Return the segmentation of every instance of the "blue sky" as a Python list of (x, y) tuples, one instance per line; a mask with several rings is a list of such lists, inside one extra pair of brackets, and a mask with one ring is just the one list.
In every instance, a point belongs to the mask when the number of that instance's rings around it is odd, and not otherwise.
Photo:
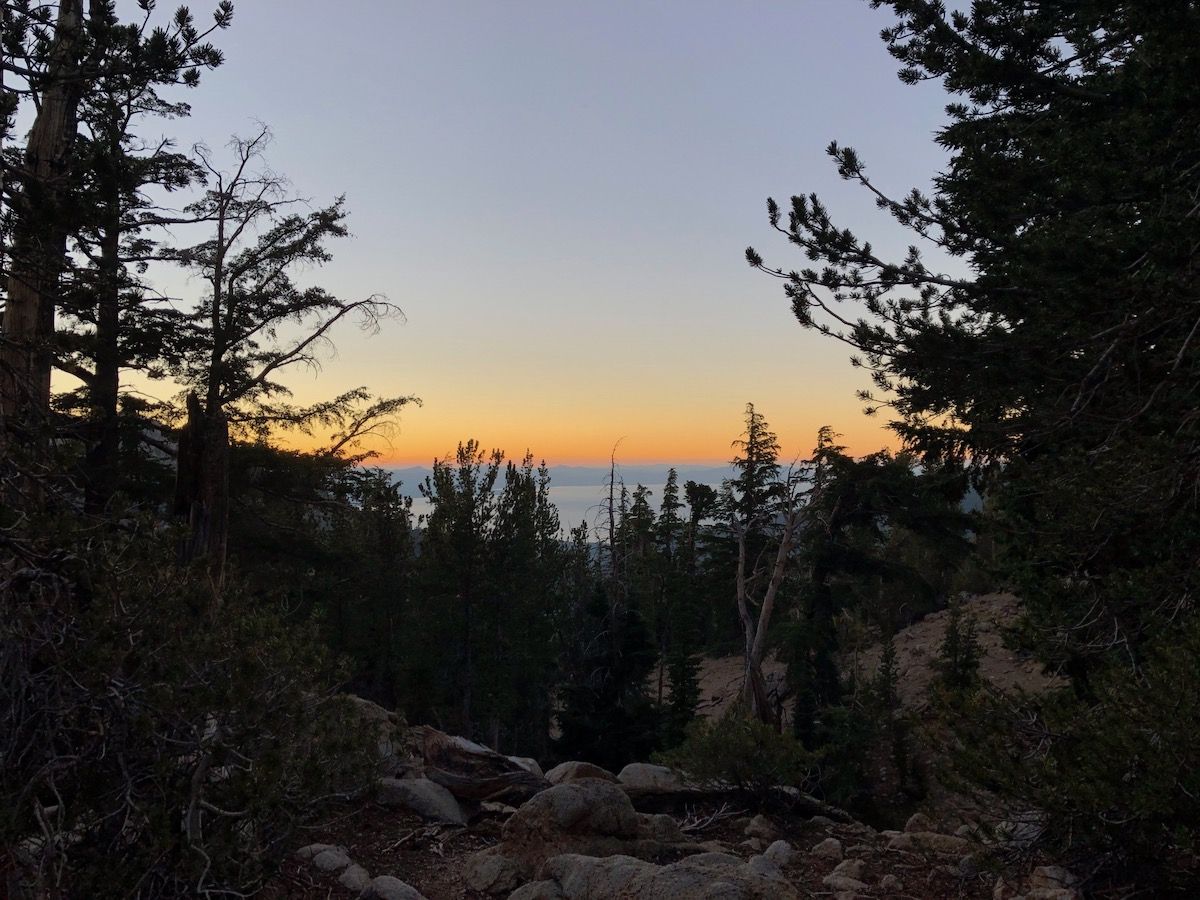
[(790, 2), (401, 2), (397, 0), (237, 0), (233, 27), (216, 38), (228, 61), (185, 96), (194, 107), (191, 120), (150, 125), (188, 145), (200, 139), (215, 148), (261, 121), (273, 128), (270, 163), (316, 203), (346, 194), (354, 239), (334, 246), (335, 261), (311, 278), (348, 297), (384, 291), (408, 316), (369, 340), (349, 327), (337, 335), (339, 351), (318, 376), (299, 374), (293, 384), (304, 400), (365, 383), (380, 393), (416, 393), (426, 405), (405, 413), (400, 431), (383, 451), (391, 461), (424, 463), (469, 436), (519, 455), (526, 447), (556, 463), (604, 460), (618, 438), (628, 461), (705, 461), (726, 459), (747, 400), (765, 412), (790, 454), (810, 449), (817, 426), (829, 422), (861, 453), (889, 441), (879, 422), (863, 419), (853, 390), (866, 385), (863, 373), (850, 368), (846, 349), (796, 326), (778, 284), (746, 267), (742, 250), (751, 243), (772, 262), (799, 266), (802, 260), (766, 225), (765, 199), (816, 190), (844, 224), (868, 235), (881, 250), (900, 254), (909, 241), (858, 189), (839, 180), (823, 150), (832, 138), (859, 149), (875, 179), (896, 193), (927, 185), (945, 159), (933, 142), (946, 98), (937, 85), (903, 86), (878, 35), (891, 16), (858, 0), (794, 0)]

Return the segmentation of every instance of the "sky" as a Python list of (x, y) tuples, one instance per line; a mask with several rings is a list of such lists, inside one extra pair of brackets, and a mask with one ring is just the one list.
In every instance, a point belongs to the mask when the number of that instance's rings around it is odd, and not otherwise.
[(317, 373), (297, 372), (288, 380), (299, 401), (317, 400), (363, 383), (379, 394), (417, 394), (424, 405), (406, 409), (392, 438), (375, 446), (389, 465), (426, 464), (469, 437), (518, 457), (527, 449), (554, 465), (606, 461), (614, 448), (623, 462), (707, 463), (729, 459), (748, 400), (766, 415), (788, 458), (811, 450), (818, 426), (831, 424), (856, 454), (895, 444), (882, 418), (864, 418), (854, 391), (868, 386), (865, 372), (851, 368), (847, 348), (797, 325), (778, 282), (748, 268), (743, 249), (751, 244), (773, 264), (799, 267), (803, 259), (766, 223), (765, 200), (816, 191), (846, 225), (897, 256), (910, 241), (859, 189), (839, 180), (824, 150), (831, 139), (857, 148), (877, 182), (896, 193), (926, 186), (946, 160), (932, 138), (944, 120), (945, 97), (937, 85), (904, 86), (878, 35), (891, 16), (861, 0), (657, 0), (439, 0), (236, 0), (233, 26), (215, 38), (227, 61), (183, 96), (194, 108), (190, 120), (153, 124), (185, 147), (199, 140), (218, 150), (233, 133), (250, 134), (261, 121), (273, 130), (268, 162), (316, 205), (346, 195), (353, 238), (333, 244), (334, 261), (302, 277), (349, 299), (383, 292), (406, 313), (370, 337), (349, 326), (335, 333), (337, 351)]

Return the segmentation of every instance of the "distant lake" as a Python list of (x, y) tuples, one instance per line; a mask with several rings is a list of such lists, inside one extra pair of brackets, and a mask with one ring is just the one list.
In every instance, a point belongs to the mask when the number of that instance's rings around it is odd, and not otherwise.
[[(584, 521), (591, 530), (605, 516), (603, 504), (608, 500), (608, 466), (558, 466), (551, 469), (550, 498), (558, 510), (564, 535)], [(651, 490), (650, 505), (657, 512), (661, 502), (663, 486), (667, 480), (668, 466), (660, 464), (618, 466), (618, 479), (624, 483), (631, 494), (639, 483)], [(722, 481), (734, 474), (728, 465), (681, 464), (676, 467), (681, 502), (684, 498), (684, 485), (689, 480), (719, 488)], [(430, 504), (421, 497), (418, 487), (432, 471), (427, 467), (391, 468), (392, 476), (401, 482), (403, 492), (413, 497), (413, 515), (429, 514)]]
[[(608, 488), (606, 484), (556, 486), (552, 483), (550, 489), (551, 500), (557, 508), (564, 535), (585, 520), (590, 531), (606, 517), (605, 506), (608, 495)], [(418, 516), (430, 512), (430, 504), (414, 490), (413, 513)], [(650, 500), (652, 508), (657, 512), (661, 497), (661, 486), (655, 486)], [(720, 484), (712, 484), (715, 489)]]
[[(608, 496), (607, 467), (562, 466), (551, 470), (550, 498), (558, 510), (564, 536), (573, 528), (586, 521), (590, 531), (605, 518), (604, 507)], [(650, 504), (657, 514), (666, 477), (666, 466), (624, 466), (617, 472), (631, 494), (638, 483), (643, 484), (651, 490)], [(723, 480), (732, 476), (734, 472), (727, 466), (708, 466), (682, 465), (677, 467), (680, 500), (685, 502), (684, 483), (689, 480), (719, 489)], [(392, 468), (393, 477), (401, 481), (403, 493), (413, 497), (413, 515), (429, 514), (430, 505), (420, 494), (418, 486), (431, 471), (427, 467)], [(964, 511), (977, 511), (982, 505), (981, 498), (972, 487), (960, 503)]]

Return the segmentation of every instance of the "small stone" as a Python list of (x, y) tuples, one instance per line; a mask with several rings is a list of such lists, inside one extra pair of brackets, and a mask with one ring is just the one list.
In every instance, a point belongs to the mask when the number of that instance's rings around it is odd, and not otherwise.
[(496, 846), (478, 852), (468, 857), (462, 867), (464, 878), (469, 887), (476, 891), (492, 894), (505, 894), (514, 890), (523, 882), (525, 873), (518, 862), (501, 854)]
[(783, 875), (776, 863), (764, 855), (756, 855), (749, 860), (747, 864), (747, 868), (750, 873), (756, 876), (770, 880), (783, 880)]
[(840, 861), (843, 857), (843, 850), (841, 842), (838, 839), (830, 837), (823, 840), (812, 848), (811, 853), (818, 857)]
[(756, 838), (750, 838), (740, 842), (737, 846), (743, 847), (755, 853), (759, 853), (763, 851), (764, 845), (760, 839)]
[(768, 842), (778, 839), (780, 833), (778, 828), (767, 818), (761, 814), (753, 817), (745, 828), (744, 833), (747, 837), (754, 838), (758, 838)]
[(974, 854), (967, 854), (960, 859), (957, 865), (956, 872), (958, 877), (965, 879), (970, 879), (976, 877), (979, 873), (980, 869), (976, 858)]
[(859, 880), (841, 875), (831, 874), (823, 878), (822, 882), (825, 886), (838, 891), (853, 891), (855, 892), (868, 889), (868, 885)]
[(1071, 872), (1062, 866), (1037, 866), (1032, 872), (1029, 879), (1030, 887), (1034, 889), (1054, 889), (1073, 888), (1080, 880)]
[(343, 850), (335, 847), (321, 851), (313, 857), (313, 862), (316, 867), (323, 871), (329, 872), (340, 871), (353, 863)]
[(891, 837), (888, 843), (888, 849), (912, 852), (930, 852), (946, 854), (963, 854), (970, 851), (973, 847), (972, 843), (962, 838), (950, 835), (945, 835), (935, 832), (906, 832)]
[(821, 815), (815, 815), (809, 820), (811, 824), (822, 826), (831, 826), (837, 824), (831, 819)]
[(492, 801), (483, 801), (480, 805), (480, 810), (483, 814), (508, 816), (516, 812), (516, 808), (508, 804)]
[(339, 883), (350, 890), (362, 892), (369, 884), (371, 880), (368, 872), (362, 867), (353, 863), (343, 870), (338, 879)]
[(374, 878), (369, 884), (359, 895), (359, 900), (428, 900), (421, 893), (411, 886), (397, 878), (389, 875), (382, 875)]
[(861, 881), (865, 873), (866, 863), (860, 859), (845, 859), (834, 868), (832, 874), (859, 880)]
[(909, 817), (906, 822), (903, 830), (908, 833), (919, 832), (932, 832), (937, 830), (931, 819), (923, 813), (918, 812)]
[(327, 850), (341, 850), (342, 848), (330, 844), (320, 843), (315, 843), (299, 848), (294, 854), (296, 858), (303, 859), (311, 859), (320, 853)]
[(777, 866), (784, 867), (790, 864), (795, 855), (794, 848), (786, 841), (782, 840), (778, 840), (774, 842), (765, 850), (763, 855), (772, 860)]
[(562, 900), (563, 895), (556, 881), (545, 880), (528, 883), (509, 895), (508, 900)]
[(645, 828), (651, 838), (666, 843), (682, 843), (688, 840), (687, 836), (683, 833), (675, 819), (665, 814), (649, 814), (639, 816)]
[(889, 873), (880, 878), (878, 884), (879, 890), (891, 893), (897, 893), (903, 890), (903, 884), (897, 876)]

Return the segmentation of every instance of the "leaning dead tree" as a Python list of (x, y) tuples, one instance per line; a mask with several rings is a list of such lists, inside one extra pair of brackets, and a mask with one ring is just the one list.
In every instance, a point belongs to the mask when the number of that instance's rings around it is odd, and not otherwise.
[(802, 473), (792, 467), (784, 479), (782, 496), (777, 507), (769, 507), (762, 513), (774, 519), (764, 529), (774, 533), (774, 541), (764, 543), (755, 550), (752, 540), (756, 527), (763, 523), (734, 521), (737, 544), (736, 599), (744, 640), (744, 670), (741, 700), (747, 711), (764, 722), (772, 723), (776, 720), (762, 670), (770, 624), (777, 604), (779, 592), (793, 560), (793, 551), (802, 523), (805, 506), (802, 486), (805, 480)]

